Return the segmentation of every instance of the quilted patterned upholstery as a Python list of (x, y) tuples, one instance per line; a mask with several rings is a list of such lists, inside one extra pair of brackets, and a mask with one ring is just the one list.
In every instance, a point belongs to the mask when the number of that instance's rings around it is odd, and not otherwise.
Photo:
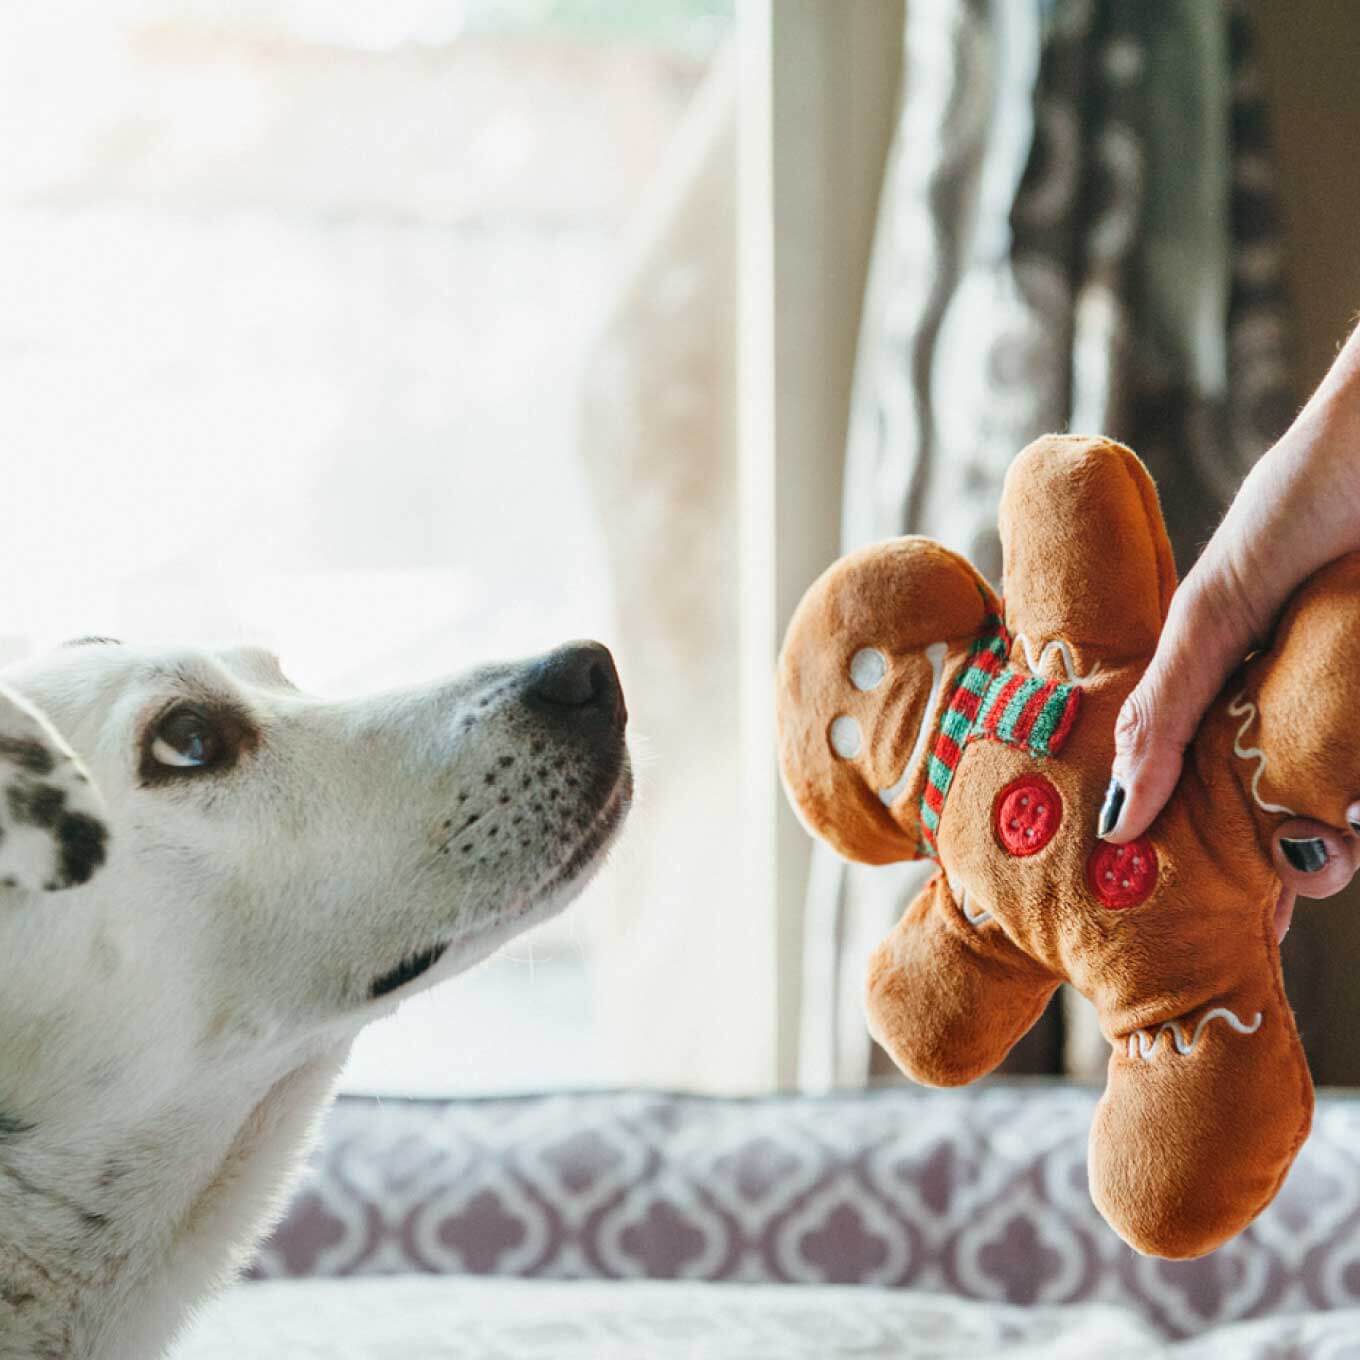
[(1360, 1100), (1323, 1097), (1314, 1132), (1277, 1200), (1245, 1234), (1202, 1261), (1170, 1263), (1135, 1256), (1105, 1227), (1090, 1204), (1085, 1182), (1085, 1141), (1096, 1093), (1070, 1085), (985, 1085), (956, 1093), (897, 1089), (859, 1096), (730, 1100), (632, 1093), (439, 1102), (341, 1099), (287, 1217), (260, 1254), (254, 1273), (259, 1278), (426, 1272), (553, 1278), (636, 1278), (890, 1285), (1021, 1304), (1104, 1302), (1132, 1307), (1160, 1331), (1176, 1337), (1263, 1314), (1360, 1304)]

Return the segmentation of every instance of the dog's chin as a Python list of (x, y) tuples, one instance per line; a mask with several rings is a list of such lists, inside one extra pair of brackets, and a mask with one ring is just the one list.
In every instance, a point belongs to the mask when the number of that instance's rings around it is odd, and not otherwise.
[(631, 767), (625, 756), (612, 787), (577, 841), (555, 860), (532, 888), (510, 892), (503, 905), (484, 922), (418, 949), (371, 983), (368, 998), (370, 1003), (406, 997), (429, 988), (481, 962), (509, 940), (560, 913), (578, 897), (607, 858), (631, 806), (633, 787)]

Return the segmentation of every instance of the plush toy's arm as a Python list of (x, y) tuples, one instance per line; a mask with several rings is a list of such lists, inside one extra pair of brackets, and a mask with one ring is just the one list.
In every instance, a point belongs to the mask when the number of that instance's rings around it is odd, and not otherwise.
[(992, 1070), (1042, 1013), (1059, 980), (1017, 948), (981, 907), (954, 898), (942, 873), (937, 873), (910, 905), (894, 930), (874, 953), (869, 966), (867, 1009), (870, 1030), (905, 1074), (922, 1083), (941, 1087), (966, 1083)]
[(1175, 1258), (1203, 1255), (1242, 1230), (1272, 1200), (1309, 1129), (1313, 1102), (1311, 1080), (1276, 964), (1272, 975), (1226, 989), (1189, 1014), (1115, 1036), (1106, 1085), (1091, 1131), (1089, 1169), (1092, 1198), (1108, 1222), (1130, 1245), (1147, 1254)]
[(1000, 513), (1005, 566), (1004, 593), (1007, 623), (1013, 635), (1023, 635), (1036, 657), (1049, 642), (1065, 642), (1083, 674), (1097, 661), (1146, 660), (1154, 651), (1176, 582), (1174, 563), (1151, 477), (1132, 451), (1104, 438), (1050, 435), (1029, 444), (1008, 470)]

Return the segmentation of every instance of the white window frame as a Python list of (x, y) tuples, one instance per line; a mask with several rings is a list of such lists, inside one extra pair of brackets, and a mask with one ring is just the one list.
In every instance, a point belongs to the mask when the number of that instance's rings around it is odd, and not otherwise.
[(778, 779), (771, 708), (776, 654), (787, 621), (806, 587), (839, 553), (842, 471), (855, 351), (880, 187), (896, 114), (904, 16), (904, 0), (737, 0), (740, 59), (739, 197), (739, 400), (743, 781), (748, 877), (742, 898), (751, 908), (726, 945), (753, 960), (745, 1015), (771, 1017), (752, 1057), (776, 1087), (796, 1085), (803, 960), (803, 908), (812, 844), (787, 805)]

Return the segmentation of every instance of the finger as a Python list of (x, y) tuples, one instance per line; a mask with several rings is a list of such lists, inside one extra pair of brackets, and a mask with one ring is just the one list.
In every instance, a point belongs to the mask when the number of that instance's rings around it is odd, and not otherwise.
[(1274, 931), (1277, 944), (1283, 940), (1290, 927), (1294, 910), (1297, 900), (1297, 894), (1292, 890), (1282, 885), (1274, 908)]
[(1207, 573), (1197, 579), (1193, 572), (1175, 598), (1154, 658), (1123, 705), (1116, 726), (1110, 787), (1098, 820), (1097, 835), (1120, 844), (1143, 834), (1167, 802), (1179, 778), (1186, 748), (1194, 736), (1204, 712), (1250, 647), (1252, 629), (1239, 612), (1227, 607), (1222, 598), (1228, 594), (1217, 575)]
[(1278, 827), (1272, 839), (1272, 858), (1275, 870), (1286, 890), (1308, 898), (1326, 898), (1345, 888), (1360, 865), (1360, 840), (1325, 823), (1296, 817)]

